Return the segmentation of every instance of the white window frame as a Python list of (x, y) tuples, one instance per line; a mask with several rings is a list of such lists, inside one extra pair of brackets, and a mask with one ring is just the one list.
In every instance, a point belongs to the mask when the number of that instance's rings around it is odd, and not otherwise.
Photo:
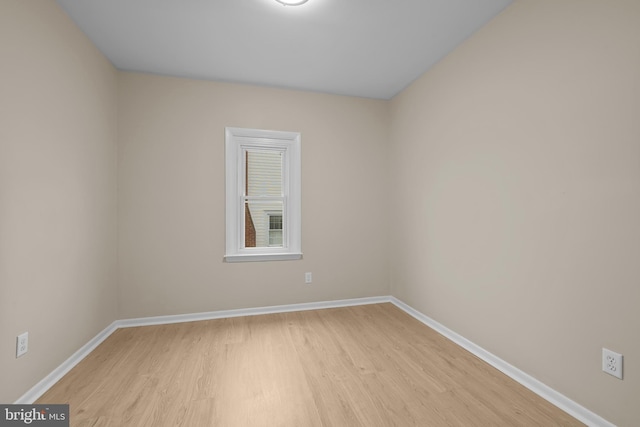
[[(226, 254), (223, 260), (230, 262), (292, 260), (302, 259), (301, 242), (301, 176), (300, 133), (227, 127), (225, 131), (226, 199)], [(244, 248), (245, 212), (244, 208), (245, 198), (245, 159), (243, 153), (250, 149), (268, 149), (283, 151), (283, 247), (264, 247)]]

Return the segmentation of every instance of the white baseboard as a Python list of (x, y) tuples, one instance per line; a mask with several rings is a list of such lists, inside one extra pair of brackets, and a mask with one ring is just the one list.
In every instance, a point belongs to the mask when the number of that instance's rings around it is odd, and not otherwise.
[(394, 297), (389, 297), (390, 302), (410, 315), (468, 351), (551, 403), (587, 425), (593, 427), (614, 427), (616, 426), (534, 378), (453, 331)]
[(290, 312), (363, 305), (391, 302), (390, 296), (379, 296), (377, 297), (368, 297), (352, 299), (294, 304), (230, 310), (215, 311), (189, 314), (151, 317), (127, 319), (117, 321), (118, 327), (133, 327), (187, 322), (225, 318)]
[(117, 322), (114, 322), (99, 333), (49, 374), (18, 399), (14, 404), (31, 404), (34, 402), (90, 353), (117, 329)]
[(116, 330), (120, 328), (166, 324), (235, 317), (322, 309), (383, 303), (389, 302), (481, 359), (556, 406), (589, 426), (596, 427), (615, 427), (615, 425), (585, 408), (479, 346), (394, 297), (390, 296), (380, 296), (361, 298), (274, 306), (209, 312), (118, 320), (103, 330), (17, 400), (15, 404), (31, 404), (50, 388)]

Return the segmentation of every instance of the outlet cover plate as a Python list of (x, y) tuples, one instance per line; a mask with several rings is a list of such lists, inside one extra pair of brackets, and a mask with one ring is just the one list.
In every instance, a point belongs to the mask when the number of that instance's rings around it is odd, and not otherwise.
[(27, 353), (28, 349), (28, 332), (19, 335), (16, 340), (16, 358), (17, 358)]
[(604, 372), (623, 380), (623, 358), (622, 354), (617, 353), (607, 349), (603, 347), (602, 352), (602, 369)]

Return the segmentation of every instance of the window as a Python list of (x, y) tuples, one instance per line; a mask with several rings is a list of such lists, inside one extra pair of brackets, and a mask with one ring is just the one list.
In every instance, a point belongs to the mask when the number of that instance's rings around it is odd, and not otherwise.
[(288, 260), (301, 258), (300, 179), (300, 133), (234, 128), (226, 128), (226, 254), (225, 258), (227, 262), (250, 261)]
[(282, 247), (283, 240), (282, 239), (282, 212), (273, 212), (268, 214), (269, 222), (269, 246), (274, 247)]

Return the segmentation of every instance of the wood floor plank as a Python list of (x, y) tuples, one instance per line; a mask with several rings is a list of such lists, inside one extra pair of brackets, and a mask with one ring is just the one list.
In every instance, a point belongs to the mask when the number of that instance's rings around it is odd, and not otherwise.
[(578, 426), (583, 424), (389, 303), (362, 306), (243, 317), (166, 325), (120, 329), (115, 332), (41, 397), (37, 403), (70, 403), (71, 426), (87, 427), (120, 426), (225, 426), (296, 426), (562, 426)]

